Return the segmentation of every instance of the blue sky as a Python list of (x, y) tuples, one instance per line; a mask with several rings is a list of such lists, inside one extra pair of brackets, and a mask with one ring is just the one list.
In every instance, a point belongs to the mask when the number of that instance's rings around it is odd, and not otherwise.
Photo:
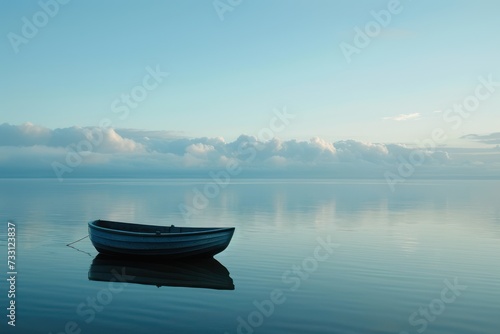
[[(308, 141), (315, 136), (327, 142), (347, 140), (385, 144), (398, 143), (412, 145), (428, 138), (435, 128), (444, 128), (448, 139), (440, 144), (451, 147), (490, 147), (483, 142), (459, 138), (471, 134), (486, 136), (499, 131), (500, 86), (456, 126), (443, 118), (444, 111), (472, 96), (483, 79), (500, 82), (500, 44), (498, 40), (500, 3), (496, 1), (419, 1), (401, 0), (387, 24), (369, 38), (370, 43), (347, 59), (341, 49), (342, 42), (355, 46), (356, 26), (363, 30), (376, 20), (371, 12), (388, 11), (392, 1), (290, 1), (244, 0), (219, 16), (212, 1), (70, 1), (63, 5), (53, 0), (41, 0), (43, 4), (58, 3), (58, 11), (26, 42), (13, 47), (12, 34), (23, 36), (24, 16), (30, 23), (42, 8), (38, 1), (1, 2), (0, 7), (0, 23), (2, 68), (0, 122), (18, 126), (28, 122), (43, 128), (96, 127), (107, 117), (115, 128), (138, 129), (146, 131), (165, 131), (176, 136), (192, 138), (222, 137), (230, 143), (243, 134), (256, 136), (272, 119), (274, 109), (285, 108), (296, 117), (278, 136), (282, 140)], [(157, 68), (169, 73), (125, 118), (114, 112), (113, 103), (142, 83), (149, 70)]]

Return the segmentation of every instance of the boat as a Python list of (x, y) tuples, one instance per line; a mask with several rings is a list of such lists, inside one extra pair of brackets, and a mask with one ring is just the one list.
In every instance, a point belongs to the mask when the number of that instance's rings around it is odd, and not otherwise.
[(96, 220), (88, 223), (90, 240), (98, 252), (104, 254), (119, 256), (157, 257), (170, 258), (201, 257), (210, 257), (221, 252), (227, 248), (234, 233), (235, 228), (214, 227), (210, 228), (196, 227), (159, 226), (119, 222), (104, 220)]
[(234, 286), (233, 281), (227, 268), (214, 258), (196, 258), (166, 261), (148, 258), (142, 259), (135, 258), (129, 259), (101, 254), (98, 254), (93, 260), (88, 273), (88, 279), (94, 281), (123, 282), (135, 284), (176, 287), (198, 288), (224, 290), (234, 290)]

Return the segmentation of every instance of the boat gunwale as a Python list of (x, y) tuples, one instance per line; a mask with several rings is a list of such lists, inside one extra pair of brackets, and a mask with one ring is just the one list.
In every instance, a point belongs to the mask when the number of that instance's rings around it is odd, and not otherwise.
[[(105, 220), (98, 219), (88, 223), (89, 227), (90, 228), (114, 234), (118, 234), (134, 236), (153, 237), (183, 236), (184, 235), (195, 235), (212, 234), (218, 232), (227, 231), (228, 233), (231, 229), (234, 233), (235, 227), (220, 227), (206, 228), (207, 230), (187, 232), (174, 232), (162, 233), (158, 234), (154, 231), (150, 232), (136, 232), (118, 229), (108, 228), (96, 225), (95, 223), (101, 221), (133, 225), (152, 227), (168, 228), (168, 226), (152, 225), (120, 222)], [(181, 227), (184, 228), (204, 228), (202, 227)]]

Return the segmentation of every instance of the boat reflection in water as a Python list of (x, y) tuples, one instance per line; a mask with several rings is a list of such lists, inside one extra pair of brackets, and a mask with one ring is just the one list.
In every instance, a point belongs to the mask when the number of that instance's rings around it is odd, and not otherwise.
[(125, 259), (121, 257), (115, 257), (98, 254), (93, 260), (89, 270), (88, 276), (89, 280), (100, 281), (116, 281), (116, 273), (125, 273), (125, 280), (129, 283), (143, 284), (147, 285), (184, 287), (213, 289), (224, 290), (234, 290), (234, 285), (228, 269), (215, 259), (211, 258), (192, 259), (179, 261), (137, 258)]

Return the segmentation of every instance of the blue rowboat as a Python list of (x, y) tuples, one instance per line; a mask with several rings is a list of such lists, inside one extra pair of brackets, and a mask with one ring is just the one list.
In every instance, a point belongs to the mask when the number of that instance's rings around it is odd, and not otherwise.
[(209, 228), (193, 227), (161, 226), (126, 223), (103, 220), (96, 220), (89, 223), (89, 236), (92, 243), (98, 252), (110, 255), (147, 256), (172, 258), (195, 257), (209, 257), (221, 252), (228, 246), (234, 233), (235, 228)]

